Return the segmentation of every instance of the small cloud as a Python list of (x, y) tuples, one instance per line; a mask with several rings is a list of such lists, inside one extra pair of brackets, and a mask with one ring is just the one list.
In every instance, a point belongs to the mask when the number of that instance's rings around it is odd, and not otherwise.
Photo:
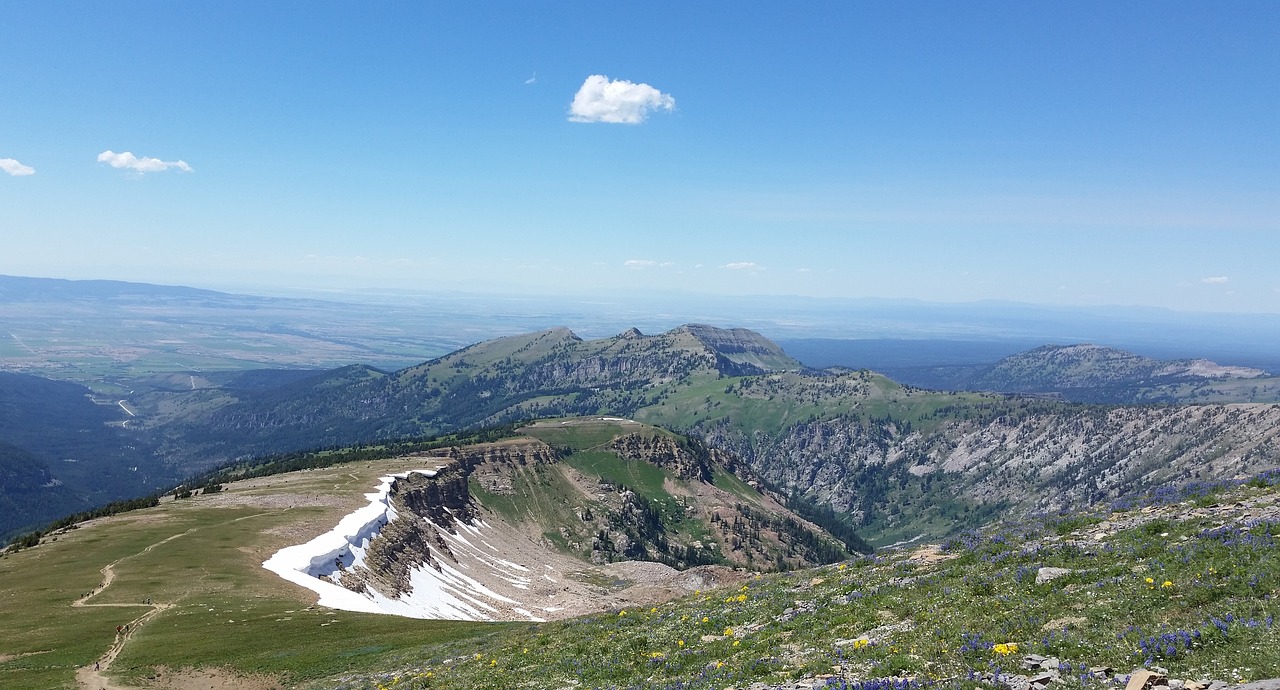
[(22, 164), (15, 159), (9, 158), (0, 159), (0, 170), (12, 176), (29, 176), (35, 174), (35, 169), (31, 167)]
[(532, 76), (524, 81), (524, 84), (531, 85), (537, 83), (537, 75), (535, 70)]
[(731, 270), (756, 270), (761, 267), (755, 262), (731, 262), (723, 266), (723, 268)]
[(184, 161), (180, 160), (174, 161), (164, 161), (157, 158), (139, 158), (130, 152), (117, 153), (107, 150), (98, 155), (97, 161), (109, 164), (111, 167), (132, 170), (139, 173), (158, 172), (173, 168), (186, 172), (193, 172), (192, 168)]
[(1211, 276), (1209, 277), (1201, 278), (1199, 282), (1206, 284), (1213, 284), (1217, 285), (1229, 283), (1229, 278), (1226, 276)]
[(806, 267), (796, 268), (796, 272), (801, 273), (806, 273), (811, 272), (811, 269)]
[(676, 99), (644, 83), (638, 84), (623, 80), (610, 81), (605, 75), (592, 75), (587, 77), (575, 96), (570, 108), (570, 121), (590, 123), (596, 122), (638, 124), (646, 120), (650, 111), (655, 110), (673, 111)]
[(633, 269), (641, 269), (657, 267), (664, 268), (669, 268), (675, 266), (674, 262), (668, 261), (661, 262), (652, 260), (642, 259), (631, 259), (624, 262), (623, 266)]

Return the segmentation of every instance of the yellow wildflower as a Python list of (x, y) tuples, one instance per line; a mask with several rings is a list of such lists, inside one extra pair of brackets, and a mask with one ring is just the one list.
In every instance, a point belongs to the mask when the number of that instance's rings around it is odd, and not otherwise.
[(1164, 589), (1172, 589), (1175, 585), (1170, 581), (1167, 580), (1162, 583), (1161, 587)]
[(1000, 643), (994, 645), (993, 652), (1000, 655), (1005, 656), (1018, 652), (1018, 647), (1017, 643)]

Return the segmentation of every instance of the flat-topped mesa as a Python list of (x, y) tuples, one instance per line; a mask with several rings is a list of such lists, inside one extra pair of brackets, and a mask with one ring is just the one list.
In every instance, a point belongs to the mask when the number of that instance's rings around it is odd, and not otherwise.
[(804, 368), (801, 363), (787, 355), (777, 344), (760, 334), (745, 328), (724, 329), (702, 324), (686, 324), (667, 333), (673, 336), (684, 335), (692, 338), (719, 356), (738, 366), (745, 366), (757, 369), (763, 372), (800, 370)]

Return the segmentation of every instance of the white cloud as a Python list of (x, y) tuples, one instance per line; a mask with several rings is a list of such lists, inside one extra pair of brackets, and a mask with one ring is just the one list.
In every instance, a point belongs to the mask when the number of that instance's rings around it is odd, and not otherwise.
[(524, 81), (524, 84), (531, 85), (537, 83), (537, 75), (536, 70), (532, 76)]
[(184, 172), (190, 172), (194, 170), (183, 160), (171, 161), (164, 161), (157, 158), (139, 158), (130, 152), (117, 153), (108, 150), (98, 155), (97, 161), (106, 163), (115, 168), (127, 169), (142, 173), (163, 171), (170, 168), (176, 168)]
[(761, 268), (756, 262), (731, 262), (723, 266), (723, 268), (733, 270), (755, 270)]
[(636, 270), (656, 267), (667, 268), (674, 266), (674, 262), (668, 261), (659, 262), (659, 261), (644, 259), (630, 259), (623, 262), (624, 267)]
[(1200, 279), (1200, 282), (1206, 284), (1225, 284), (1229, 282), (1229, 278), (1226, 276), (1211, 276)]
[(570, 108), (570, 120), (576, 122), (597, 122), (635, 124), (643, 123), (651, 110), (672, 111), (675, 106), (675, 99), (646, 84), (638, 84), (623, 80), (610, 81), (605, 75), (590, 75), (584, 82), (576, 94)]
[(12, 176), (29, 176), (35, 174), (35, 169), (31, 167), (22, 164), (17, 160), (10, 158), (0, 159), (0, 170)]

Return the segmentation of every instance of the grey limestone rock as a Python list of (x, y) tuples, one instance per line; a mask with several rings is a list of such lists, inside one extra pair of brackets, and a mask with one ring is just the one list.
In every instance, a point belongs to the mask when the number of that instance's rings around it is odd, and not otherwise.
[[(1267, 679), (1234, 686), (1231, 690), (1280, 690), (1280, 678), (1275, 679)], [(1215, 685), (1222, 681), (1215, 681)]]
[(1073, 572), (1071, 569), (1055, 567), (1042, 567), (1038, 570), (1035, 582), (1038, 584), (1043, 584), (1050, 581), (1070, 574)]

